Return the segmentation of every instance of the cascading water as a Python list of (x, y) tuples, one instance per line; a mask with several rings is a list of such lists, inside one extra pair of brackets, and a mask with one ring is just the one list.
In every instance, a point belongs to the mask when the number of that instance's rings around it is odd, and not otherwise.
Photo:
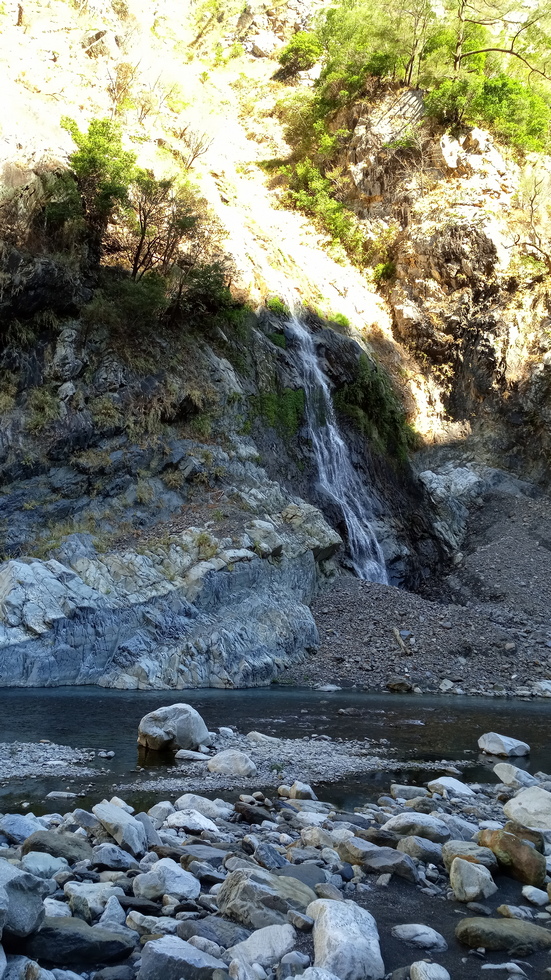
[(372, 504), (368, 493), (352, 464), (348, 449), (339, 431), (328, 383), (318, 361), (312, 336), (293, 312), (287, 322), (287, 329), (296, 341), (300, 354), (302, 375), (305, 394), (305, 407), (318, 473), (318, 482), (324, 494), (331, 498), (342, 514), (347, 530), (348, 544), (352, 565), (359, 578), (370, 581), (389, 584), (383, 556), (373, 529), (374, 518)]

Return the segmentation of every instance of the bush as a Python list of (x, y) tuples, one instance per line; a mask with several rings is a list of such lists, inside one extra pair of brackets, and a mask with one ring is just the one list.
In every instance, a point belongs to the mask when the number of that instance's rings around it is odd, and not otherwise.
[(138, 281), (116, 274), (103, 276), (100, 288), (96, 292), (91, 302), (83, 308), (81, 316), (87, 326), (104, 326), (114, 333), (152, 333), (167, 305), (167, 284), (163, 278), (152, 273)]
[(313, 67), (323, 54), (323, 48), (317, 36), (311, 32), (299, 31), (279, 53), (278, 60), (286, 75), (290, 77), (301, 71), (308, 70)]
[(414, 434), (405, 419), (405, 415), (401, 404), (386, 373), (372, 360), (362, 353), (359, 360), (357, 377), (354, 383), (344, 385), (336, 393), (334, 397), (335, 406), (338, 412), (349, 417), (355, 426), (373, 442), (375, 447), (380, 451), (394, 456), (401, 462), (406, 459), (408, 450), (414, 446)]
[(366, 257), (366, 240), (361, 227), (354, 214), (332, 196), (332, 183), (308, 157), (300, 162), (281, 168), (289, 181), (288, 199), (297, 209), (314, 216), (319, 227), (332, 237), (333, 243), (340, 243), (353, 261), (364, 266)]

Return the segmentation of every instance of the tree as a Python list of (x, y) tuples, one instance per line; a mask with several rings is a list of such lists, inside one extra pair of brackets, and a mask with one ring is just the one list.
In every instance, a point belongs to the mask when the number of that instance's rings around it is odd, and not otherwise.
[(316, 35), (311, 32), (298, 31), (278, 55), (278, 60), (283, 70), (278, 75), (285, 77), (291, 77), (302, 71), (311, 69), (321, 57), (323, 53), (323, 47)]
[(87, 227), (90, 257), (93, 264), (98, 264), (108, 223), (116, 206), (126, 203), (130, 186), (137, 173), (134, 153), (124, 150), (120, 128), (113, 121), (106, 119), (93, 119), (85, 133), (80, 131), (74, 120), (64, 117), (60, 123), (71, 135), (78, 149), (69, 158), (69, 163), (76, 178), (82, 202), (83, 212)]

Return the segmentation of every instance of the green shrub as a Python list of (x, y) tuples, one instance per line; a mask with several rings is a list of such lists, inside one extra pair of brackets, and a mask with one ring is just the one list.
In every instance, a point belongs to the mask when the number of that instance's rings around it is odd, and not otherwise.
[(249, 399), (254, 413), (261, 418), (266, 425), (273, 428), (282, 436), (288, 438), (296, 435), (304, 416), (305, 402), (304, 389), (290, 389), (286, 388), (275, 392), (261, 392), (258, 396), (253, 396)]
[(282, 172), (287, 176), (289, 183), (288, 200), (299, 210), (313, 216), (318, 226), (330, 236), (334, 243), (340, 243), (353, 261), (364, 266), (366, 258), (366, 241), (364, 233), (355, 215), (332, 196), (332, 185), (330, 179), (322, 174), (320, 170), (311, 159), (307, 158), (296, 163), (283, 167)]
[(275, 314), (280, 316), (285, 317), (289, 315), (289, 311), (288, 307), (284, 304), (282, 300), (277, 297), (269, 297), (266, 301), (265, 305), (267, 309)]
[(313, 67), (323, 54), (323, 48), (319, 39), (314, 33), (303, 31), (298, 31), (278, 55), (278, 61), (287, 74), (291, 76), (301, 71), (308, 70)]
[(103, 326), (115, 333), (154, 333), (156, 324), (167, 306), (167, 287), (164, 279), (153, 273), (137, 281), (120, 275), (103, 275), (100, 288), (96, 292), (91, 302), (83, 308), (81, 315), (84, 322), (89, 326)]
[(344, 315), (345, 314), (337, 313), (331, 316), (331, 321), (345, 328), (350, 328), (350, 322), (349, 318)]
[(283, 333), (272, 332), (268, 334), (268, 337), (272, 343), (280, 348), (285, 349), (287, 346), (285, 334)]
[(371, 440), (378, 451), (393, 456), (402, 462), (407, 458), (407, 451), (414, 446), (414, 434), (406, 421), (404, 411), (388, 376), (375, 361), (362, 354), (359, 360), (356, 380), (351, 384), (346, 384), (334, 394), (335, 409), (341, 414), (347, 416), (360, 431)]
[(385, 262), (379, 263), (374, 267), (373, 274), (373, 278), (376, 284), (391, 280), (395, 276), (396, 267), (394, 262), (389, 260)]

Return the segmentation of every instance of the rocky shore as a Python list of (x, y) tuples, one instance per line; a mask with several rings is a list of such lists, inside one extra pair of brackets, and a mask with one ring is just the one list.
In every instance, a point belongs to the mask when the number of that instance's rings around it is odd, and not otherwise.
[[(390, 794), (346, 812), (318, 799), (305, 778), (275, 786), (269, 797), (259, 789), (232, 802), (181, 791), (138, 814), (119, 795), (96, 803), (88, 812), (58, 794), (61, 811), (37, 817), (30, 813), (7, 813), (0, 816), (0, 980), (174, 980), (283, 980), (300, 975), (305, 980), (471, 980), (493, 969), (508, 980), (547, 970), (551, 939), (551, 776), (517, 768), (508, 757), (530, 752), (527, 744), (488, 732), (479, 742), (480, 749), (499, 753), (507, 760), (496, 763), (497, 785), (466, 785), (441, 766), (426, 786), (392, 784)], [(246, 740), (250, 755), (241, 748), (220, 746), (235, 737), (229, 728), (209, 733), (198, 714), (185, 705), (186, 726), (173, 706), (143, 718), (138, 739), (146, 746), (156, 740), (181, 755), (208, 755), (209, 773), (263, 780), (263, 761), (270, 751), (280, 776), (285, 770), (286, 745), (257, 732)]]

